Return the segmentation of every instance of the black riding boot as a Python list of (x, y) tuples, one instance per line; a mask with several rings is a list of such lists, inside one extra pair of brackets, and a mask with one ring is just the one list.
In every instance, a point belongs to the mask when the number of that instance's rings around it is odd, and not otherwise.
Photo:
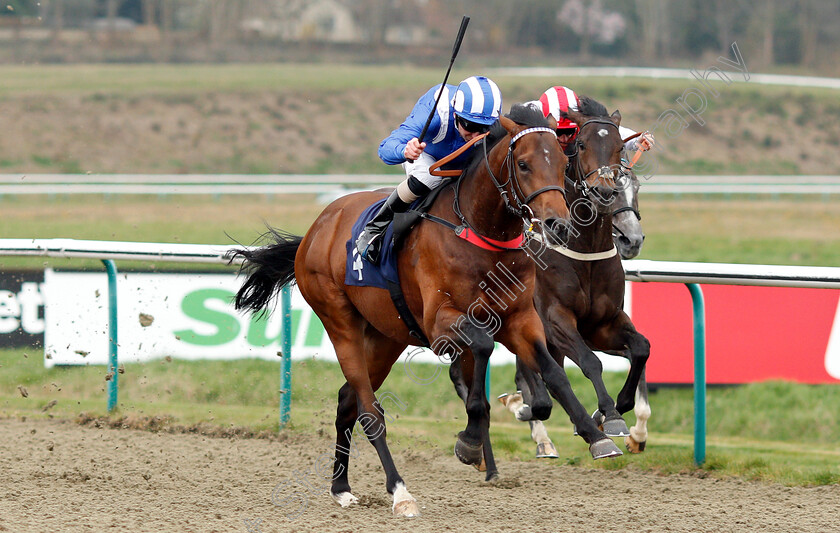
[(382, 206), (378, 213), (367, 223), (363, 231), (356, 242), (356, 248), (359, 252), (362, 258), (375, 265), (379, 264), (382, 247), (383, 236), (388, 226), (393, 219), (395, 213), (401, 213), (406, 211), (410, 205), (399, 198), (396, 189), (388, 198)]

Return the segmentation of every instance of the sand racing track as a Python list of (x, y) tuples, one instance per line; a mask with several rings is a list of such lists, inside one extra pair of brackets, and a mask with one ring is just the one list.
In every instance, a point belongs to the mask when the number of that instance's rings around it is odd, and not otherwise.
[(315, 491), (318, 457), (332, 449), (332, 436), (290, 434), (270, 439), (227, 437), (108, 428), (89, 421), (85, 426), (72, 421), (0, 419), (0, 532), (116, 531), (269, 533), (277, 531), (324, 532), (409, 531), (413, 533), (449, 531), (486, 532), (570, 531), (729, 532), (756, 531), (823, 532), (840, 530), (840, 486), (800, 488), (687, 476), (667, 476), (629, 471), (605, 471), (532, 462), (502, 462), (502, 481), (487, 485), (474, 470), (459, 463), (449, 452), (414, 452), (404, 446), (393, 446), (396, 463), (422, 508), (421, 518), (394, 519), (379, 462), (370, 445), (361, 442), (350, 472), (351, 485), (360, 502), (355, 508), (340, 509), (327, 494), (307, 494), (307, 483)]

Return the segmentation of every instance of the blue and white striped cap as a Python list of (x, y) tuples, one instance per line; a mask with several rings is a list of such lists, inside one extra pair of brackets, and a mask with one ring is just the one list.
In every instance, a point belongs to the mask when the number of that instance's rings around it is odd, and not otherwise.
[(460, 83), (457, 88), (452, 103), (455, 113), (459, 116), (471, 122), (486, 125), (491, 125), (499, 118), (502, 107), (502, 96), (500, 90), (495, 82), (483, 76), (471, 76)]

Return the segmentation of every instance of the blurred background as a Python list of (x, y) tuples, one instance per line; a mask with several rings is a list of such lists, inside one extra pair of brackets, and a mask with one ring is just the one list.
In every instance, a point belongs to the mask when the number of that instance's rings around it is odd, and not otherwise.
[(6, 0), (1, 18), (2, 59), (6, 62), (47, 63), (102, 62), (194, 62), (349, 61), (359, 63), (431, 62), (436, 65), (458, 27), (461, 14), (471, 14), (470, 38), (464, 43), (465, 57), (483, 64), (540, 64), (677, 65), (726, 52), (732, 41), (737, 40), (753, 68), (838, 75), (840, 67), (840, 13), (832, 0), (594, 0), (525, 0), (521, 2), (494, 0)]
[[(400, 181), (401, 169), (384, 165), (377, 157), (378, 143), (405, 118), (418, 97), (443, 77), (462, 14), (472, 18), (449, 83), (480, 73), (495, 79), (503, 91), (505, 106), (534, 99), (551, 86), (564, 85), (622, 112), (622, 125), (638, 130), (656, 128), (657, 146), (639, 162), (649, 164), (639, 198), (646, 238), (640, 259), (820, 266), (840, 266), (840, 3), (835, 0), (459, 0), (4, 0), (0, 12), (0, 239), (66, 238), (160, 243), (251, 244), (269, 224), (303, 235), (333, 195), (292, 189), (322, 184), (333, 175), (359, 175), (352, 187), (375, 188)], [(819, 292), (819, 304), (778, 292), (748, 308), (743, 293), (711, 301), (709, 372), (728, 377), (733, 361), (747, 368), (767, 368), (770, 355), (792, 367), (805, 359), (804, 338), (819, 386), (766, 384), (719, 390), (710, 399), (710, 434), (796, 442), (809, 435), (837, 453), (796, 483), (837, 482), (839, 375), (826, 374), (827, 346), (836, 329), (834, 368), (840, 368), (840, 316), (836, 290)], [(159, 415), (180, 423), (244, 424), (252, 428), (276, 430), (278, 332), (233, 312), (218, 299), (193, 305), (176, 326), (159, 319), (153, 325), (171, 338), (184, 329), (215, 338), (220, 361), (159, 360), (126, 365), (119, 411), (134, 417)], [(45, 368), (45, 270), (102, 272), (100, 261), (0, 256), (0, 416), (75, 417), (82, 411), (103, 415), (107, 368), (84, 362), (105, 345), (104, 287), (63, 301), (99, 335), (95, 340), (72, 335), (55, 340), (81, 366)], [(295, 361), (292, 424), (303, 432), (328, 424), (341, 374), (334, 362)], [(651, 363), (667, 369), (691, 360), (688, 295), (681, 286), (678, 294), (638, 295), (633, 304), (649, 306), (647, 326), (683, 343), (673, 350), (663, 341), (654, 342)], [(440, 418), (429, 406), (442, 406), (452, 432), (434, 435), (447, 449), (464, 409), (446, 382), (415, 388), (402, 372), (385, 386), (410, 391), (413, 421), (404, 435), (427, 434)], [(651, 401), (673, 409), (659, 409), (653, 431), (669, 431), (675, 471), (690, 467), (691, 391), (669, 389)], [(120, 272), (231, 271), (231, 267), (119, 261)], [(227, 333), (242, 340), (260, 337), (270, 360), (231, 361)], [(532, 454), (526, 430), (510, 427), (503, 450), (519, 458)], [(299, 328), (296, 339), (311, 350), (329, 344), (322, 330)], [(511, 364), (493, 371), (493, 393), (513, 388)], [(738, 441), (747, 450), (731, 463), (735, 472), (763, 447)], [(579, 374), (572, 377), (587, 406), (595, 399)], [(731, 403), (749, 405), (741, 417), (724, 416)], [(780, 310), (771, 323), (759, 318), (754, 308)], [(664, 115), (684, 126), (668, 135), (661, 123)], [(119, 319), (145, 334), (135, 313)], [(694, 116), (681, 107), (692, 90)], [(683, 316), (677, 331), (662, 316)], [(616, 391), (624, 375), (609, 376), (610, 389)], [(603, 71), (557, 70), (568, 67), (604, 67)], [(568, 436), (569, 454), (584, 450)], [(727, 81), (711, 71), (712, 66), (728, 71)], [(494, 411), (495, 428), (507, 415)], [(792, 379), (782, 371), (771, 379)], [(758, 477), (776, 475), (764, 467)], [(119, 178), (123, 189), (109, 188)]]

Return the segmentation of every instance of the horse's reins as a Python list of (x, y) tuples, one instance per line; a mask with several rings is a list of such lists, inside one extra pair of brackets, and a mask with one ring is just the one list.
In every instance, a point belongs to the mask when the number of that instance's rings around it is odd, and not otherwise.
[[(624, 206), (617, 209), (612, 212), (613, 217), (623, 212), (628, 211), (632, 212), (636, 217), (638, 221), (642, 220), (640, 212), (635, 208), (631, 206)], [(634, 156), (632, 160), (625, 167), (629, 171), (639, 159), (642, 153), (640, 149)], [(636, 138), (644, 134), (644, 132), (638, 132), (623, 139), (622, 142), (626, 144), (627, 142)], [(622, 236), (626, 237), (626, 235), (622, 232), (620, 228), (613, 223), (613, 228)]]
[[(632, 159), (626, 167), (628, 169), (632, 168), (641, 156), (642, 152), (643, 151), (639, 150), (634, 155)], [(638, 132), (622, 140), (624, 144), (625, 143), (640, 136), (646, 132)], [(637, 211), (637, 216), (639, 216), (638, 213)]]
[(443, 177), (456, 177), (462, 174), (462, 170), (440, 170), (441, 167), (455, 159), (472, 146), (479, 141), (485, 138), (489, 135), (489, 131), (475, 137), (468, 141), (462, 146), (450, 154), (447, 155), (430, 165), (429, 172), (431, 175)]

